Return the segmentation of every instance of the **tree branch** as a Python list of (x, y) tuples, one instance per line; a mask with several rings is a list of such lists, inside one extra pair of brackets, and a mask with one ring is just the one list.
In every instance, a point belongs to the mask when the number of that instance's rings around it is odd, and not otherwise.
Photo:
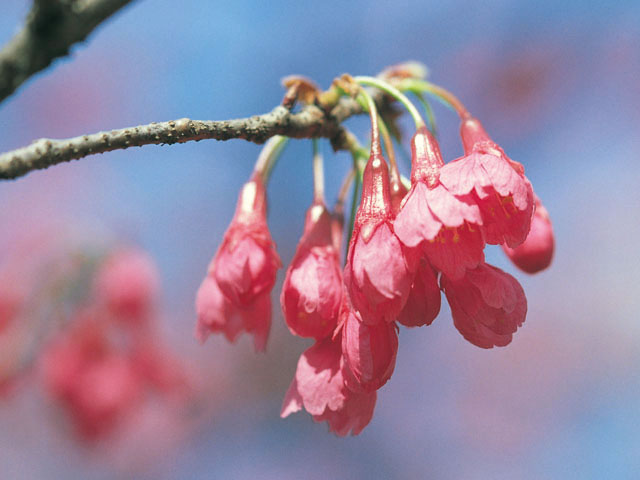
[[(0, 179), (12, 179), (20, 177), (33, 170), (44, 169), (57, 164), (99, 153), (139, 146), (154, 144), (170, 144), (207, 139), (225, 140), (234, 139), (243, 139), (257, 143), (262, 143), (274, 135), (283, 135), (295, 138), (325, 137), (330, 139), (335, 149), (347, 149), (349, 141), (346, 132), (341, 123), (352, 115), (363, 113), (362, 107), (352, 98), (342, 98), (329, 113), (314, 105), (308, 105), (298, 113), (293, 113), (283, 106), (278, 106), (268, 113), (247, 118), (222, 121), (202, 121), (185, 118), (177, 120), (96, 133), (63, 140), (41, 139), (26, 147), (0, 154)], [(384, 108), (385, 98), (380, 94), (375, 94), (376, 101)]]
[(57, 58), (67, 55), (72, 45), (83, 40), (102, 22), (132, 0), (35, 0), (24, 26), (0, 52), (0, 103), (9, 96), (25, 81), (34, 74), (46, 68)]

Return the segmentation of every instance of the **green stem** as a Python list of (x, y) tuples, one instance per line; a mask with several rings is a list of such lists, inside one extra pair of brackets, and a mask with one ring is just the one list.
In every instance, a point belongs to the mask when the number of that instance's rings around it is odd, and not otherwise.
[(324, 182), (323, 159), (322, 154), (318, 150), (318, 140), (314, 138), (312, 144), (313, 142), (313, 174), (314, 196), (314, 203), (320, 204), (324, 204)]
[(380, 116), (379, 120), (380, 132), (382, 136), (386, 151), (389, 158), (390, 167), (391, 175), (399, 178), (400, 174), (396, 160), (395, 153), (392, 140), (388, 128)]
[(407, 90), (415, 92), (422, 92), (430, 94), (434, 96), (457, 112), (461, 119), (469, 118), (471, 115), (459, 99), (451, 92), (435, 84), (424, 80), (414, 79), (406, 79), (399, 82), (399, 87), (403, 90)]
[(371, 124), (371, 155), (381, 156), (381, 152), (380, 135), (377, 109), (371, 95), (365, 90), (361, 88), (360, 95), (365, 99), (366, 109), (369, 112)]
[(421, 92), (414, 92), (416, 97), (423, 106), (425, 110), (429, 124), (430, 131), (436, 138), (438, 134), (437, 127), (434, 111), (429, 102)]
[(266, 184), (276, 163), (279, 158), (282, 151), (290, 138), (283, 136), (277, 135), (270, 138), (265, 144), (259, 155), (254, 168), (254, 173), (260, 175), (264, 183)]
[[(381, 116), (378, 113), (378, 125), (389, 161), (392, 172), (399, 172), (397, 164), (396, 159), (393, 143), (390, 134), (389, 130)], [(360, 95), (357, 100), (363, 108), (369, 113), (369, 103), (365, 101), (362, 101)], [(368, 92), (364, 92), (362, 96), (368, 95)], [(372, 98), (370, 102), (373, 102)]]
[(353, 78), (358, 84), (372, 86), (378, 88), (398, 100), (408, 110), (414, 121), (417, 130), (426, 124), (415, 106), (402, 92), (387, 82), (378, 78), (366, 76), (358, 76)]
[(339, 215), (343, 215), (344, 211), (344, 204), (346, 196), (350, 187), (356, 176), (356, 168), (352, 168), (347, 174), (342, 182), (334, 209), (334, 212)]

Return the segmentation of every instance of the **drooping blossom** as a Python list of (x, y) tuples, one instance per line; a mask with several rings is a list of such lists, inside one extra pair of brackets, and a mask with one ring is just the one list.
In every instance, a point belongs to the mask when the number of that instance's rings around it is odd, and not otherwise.
[(196, 337), (203, 342), (211, 332), (222, 332), (230, 341), (234, 342), (238, 334), (243, 331), (253, 334), (255, 350), (264, 351), (271, 324), (271, 303), (270, 292), (275, 282), (277, 270), (281, 265), (266, 223), (266, 191), (261, 177), (257, 172), (243, 187), (240, 193), (234, 217), (224, 236), (223, 241), (209, 267), (207, 275), (203, 281), (197, 295), (196, 302), (197, 320)]
[(90, 318), (90, 312), (83, 312), (77, 319), (80, 323), (52, 344), (41, 360), (44, 382), (52, 396), (66, 407), (79, 433), (87, 438), (96, 438), (109, 432), (127, 415), (142, 393), (140, 380), (136, 375), (132, 364), (125, 356), (110, 345), (103, 325)]
[(525, 175), (523, 166), (507, 157), (503, 150), (491, 140), (478, 120), (474, 118), (465, 118), (461, 125), (461, 134), (465, 152), (464, 156), (451, 162), (441, 169), (440, 180), (445, 187), (458, 198), (468, 198), (471, 194), (479, 207), (482, 217), (482, 231), (486, 242), (492, 244), (506, 244), (511, 247), (515, 247), (523, 242), (529, 231), (534, 205), (532, 186)]
[(241, 332), (245, 331), (254, 335), (254, 346), (257, 351), (264, 351), (271, 325), (271, 301), (269, 291), (258, 296), (248, 305), (237, 306), (233, 303), (222, 293), (214, 276), (210, 274), (204, 278), (196, 297), (196, 311), (197, 315), (196, 338), (203, 343), (211, 333), (223, 333), (228, 340), (233, 343)]
[(152, 312), (152, 307), (159, 287), (159, 275), (150, 257), (145, 252), (132, 248), (115, 251), (102, 263), (96, 275), (94, 286), (97, 301), (103, 303), (115, 319), (128, 323), (139, 324), (146, 322)]
[(552, 261), (554, 249), (554, 237), (553, 230), (549, 215), (546, 209), (542, 204), (539, 198), (534, 193), (535, 199), (535, 211), (531, 223), (531, 228), (527, 237), (523, 243), (514, 248), (502, 245), (503, 250), (512, 262), (519, 268), (527, 273), (533, 274), (548, 268)]
[(413, 252), (402, 244), (394, 232), (393, 215), (390, 198), (389, 175), (385, 159), (379, 154), (372, 153), (364, 169), (363, 178), (361, 203), (356, 215), (353, 232), (349, 247), (345, 269), (345, 280), (353, 307), (360, 313), (362, 321), (368, 324), (375, 324), (381, 321), (391, 322), (397, 317), (405, 302), (411, 285), (413, 265), (415, 261)]
[(432, 266), (452, 278), (462, 278), (466, 269), (476, 267), (484, 258), (483, 250), (484, 243), (480, 229), (482, 220), (478, 206), (471, 195), (456, 196), (441, 183), (440, 177), (444, 164), (437, 141), (425, 126), (416, 131), (411, 141), (412, 157), (411, 189), (406, 196), (394, 223), (395, 232), (399, 238), (407, 247), (421, 247)]
[(112, 354), (86, 365), (76, 380), (72, 397), (70, 401), (73, 417), (81, 434), (88, 437), (96, 437), (108, 432), (127, 416), (132, 413), (132, 409), (140, 399), (143, 392), (141, 383), (135, 372), (131, 363), (124, 356), (117, 354)]
[(376, 400), (376, 393), (354, 393), (345, 386), (342, 370), (342, 362), (341, 337), (339, 334), (335, 339), (329, 338), (317, 342), (303, 353), (299, 360), (294, 378), (285, 396), (281, 412), (282, 419), (304, 408), (316, 422), (327, 421), (330, 431), (340, 436), (346, 436), (350, 431), (353, 436), (359, 434), (366, 426), (372, 418)]
[(96, 304), (77, 311), (71, 319), (69, 328), (50, 341), (42, 355), (38, 360), (42, 379), (48, 393), (65, 411), (79, 434), (86, 440), (97, 440), (109, 434), (130, 420), (151, 394), (155, 395), (155, 401), (163, 401), (171, 393), (187, 393), (188, 382), (181, 363), (153, 337), (151, 327), (143, 339), (126, 324), (110, 322), (110, 312), (104, 311), (104, 304)]
[(342, 349), (345, 362), (344, 367), (349, 370), (344, 374), (347, 387), (356, 392), (373, 392), (383, 386), (390, 378), (394, 370), (398, 346), (398, 336), (396, 322), (382, 322), (375, 325), (368, 325), (361, 322), (358, 313), (350, 309), (346, 309), (342, 333)]
[(84, 366), (89, 362), (107, 355), (109, 348), (101, 323), (96, 321), (88, 311), (83, 311), (78, 313), (72, 321), (75, 324), (71, 330), (60, 336), (44, 353), (41, 364), (45, 384), (56, 397), (68, 399), (73, 395), (74, 385)]
[(220, 289), (235, 306), (249, 306), (260, 296), (271, 291), (276, 279), (276, 273), (281, 264), (266, 223), (266, 194), (264, 185), (260, 175), (256, 174), (243, 187), (240, 193), (235, 215), (224, 236), (223, 241), (209, 269), (214, 275)]
[(307, 213), (303, 236), (287, 271), (280, 300), (286, 322), (291, 332), (296, 335), (321, 339), (330, 335), (336, 327), (342, 296), (342, 278), (339, 260), (339, 254), (335, 247), (332, 228), (335, 228), (331, 215), (323, 204), (316, 203), (310, 207)]
[(319, 422), (326, 422), (329, 426), (329, 430), (340, 436), (346, 436), (351, 432), (353, 436), (360, 434), (363, 429), (370, 423), (374, 412), (377, 396), (377, 392), (367, 393), (358, 393), (350, 392), (347, 396), (342, 408), (337, 410), (325, 409), (324, 413), (313, 416), (314, 421)]
[(441, 279), (441, 285), (451, 308), (454, 324), (463, 337), (476, 346), (483, 348), (491, 348), (495, 346), (505, 346), (511, 342), (513, 334), (524, 323), (527, 310), (527, 301), (522, 287), (514, 277), (493, 266), (484, 263), (472, 270), (468, 270), (463, 278), (458, 280), (452, 280), (443, 275)]
[(437, 316), (440, 310), (441, 304), (441, 292), (438, 283), (436, 273), (427, 260), (423, 257), (416, 272), (410, 292), (405, 305), (399, 315), (397, 321), (404, 326), (411, 327), (430, 325)]

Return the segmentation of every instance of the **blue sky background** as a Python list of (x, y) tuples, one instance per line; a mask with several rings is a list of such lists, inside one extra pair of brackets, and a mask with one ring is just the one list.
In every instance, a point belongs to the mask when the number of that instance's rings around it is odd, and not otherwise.
[[(115, 475), (183, 479), (304, 478), (563, 479), (636, 478), (640, 469), (640, 252), (640, 129), (640, 4), (636, 1), (484, 1), (220, 2), (140, 0), (122, 11), (52, 68), (32, 78), (0, 107), (0, 151), (11, 150), (41, 137), (60, 138), (174, 118), (225, 119), (267, 112), (282, 99), (281, 78), (292, 73), (308, 75), (325, 88), (339, 73), (374, 74), (387, 65), (413, 59), (428, 64), (432, 80), (454, 90), (513, 159), (520, 161), (551, 215), (557, 239), (553, 268), (532, 278), (516, 272), (494, 248), (487, 258), (518, 277), (527, 292), (530, 313), (524, 326), (507, 348), (484, 352), (465, 342), (453, 327), (447, 307), (430, 328), (401, 331), (398, 361), (393, 378), (381, 391), (372, 424), (358, 437), (339, 440), (302, 413), (280, 421), (279, 406), (306, 341), (289, 336), (277, 307), (267, 355), (253, 355), (248, 338), (229, 348), (222, 338), (212, 338), (201, 348), (193, 339), (193, 295), (232, 215), (238, 189), (249, 175), (260, 147), (243, 141), (208, 141), (168, 147), (151, 146), (102, 155), (63, 165), (0, 186), (4, 238), (11, 237), (16, 213), (36, 224), (53, 217), (84, 225), (97, 223), (120, 239), (140, 244), (156, 258), (162, 273), (167, 341), (207, 372), (225, 372), (224, 400), (212, 399), (212, 413), (166, 454), (138, 468), (119, 467), (67, 444), (56, 446), (57, 437), (34, 419), (25, 428), (19, 412), (0, 406), (0, 470), (2, 478), (111, 478)], [(310, 141), (295, 141), (287, 148), (269, 187), (270, 225), (284, 263), (292, 257), (311, 195)], [(0, 42), (7, 42), (28, 11), (29, 1), (3, 0), (0, 18)], [(455, 116), (437, 106), (442, 149), (447, 160), (461, 154)], [(324, 143), (329, 197), (333, 198), (350, 160), (346, 154), (333, 155)], [(348, 125), (366, 140), (366, 119), (352, 119)]]

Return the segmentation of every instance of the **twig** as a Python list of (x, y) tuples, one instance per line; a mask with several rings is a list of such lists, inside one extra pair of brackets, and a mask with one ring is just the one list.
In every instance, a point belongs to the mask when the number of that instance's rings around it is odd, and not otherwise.
[[(360, 105), (352, 98), (342, 98), (329, 113), (314, 105), (308, 105), (298, 113), (293, 113), (283, 106), (278, 106), (269, 113), (248, 118), (220, 121), (202, 121), (185, 118), (177, 120), (103, 132), (62, 140), (40, 139), (27, 146), (0, 155), (0, 179), (14, 179), (34, 170), (44, 169), (57, 164), (99, 153), (139, 146), (154, 144), (170, 144), (207, 139), (225, 140), (234, 139), (243, 139), (257, 143), (262, 143), (274, 135), (283, 135), (295, 138), (311, 138), (324, 137), (330, 139), (334, 149), (349, 149), (348, 140), (341, 123), (352, 115), (363, 113)], [(383, 95), (379, 94), (374, 97), (383, 109), (386, 104)]]
[(102, 22), (132, 0), (34, 0), (32, 8), (26, 19), (24, 27), (0, 50), (0, 103), (10, 95), (32, 75), (46, 68), (57, 58), (68, 55), (71, 45), (82, 41)]

